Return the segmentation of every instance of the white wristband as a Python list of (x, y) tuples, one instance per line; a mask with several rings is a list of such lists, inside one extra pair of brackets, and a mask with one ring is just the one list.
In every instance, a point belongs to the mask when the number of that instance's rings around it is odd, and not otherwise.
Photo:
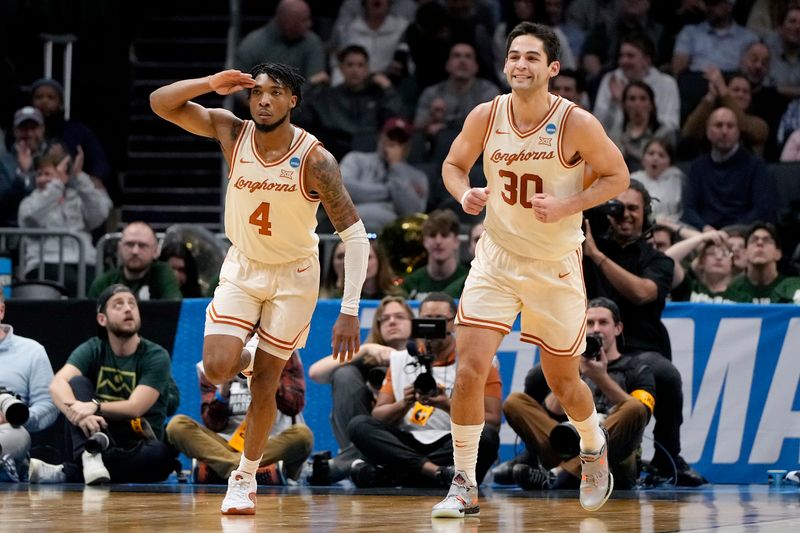
[(467, 196), (471, 191), (472, 189), (470, 188), (465, 191), (465, 192), (462, 196), (459, 204), (463, 206), (463, 204)]

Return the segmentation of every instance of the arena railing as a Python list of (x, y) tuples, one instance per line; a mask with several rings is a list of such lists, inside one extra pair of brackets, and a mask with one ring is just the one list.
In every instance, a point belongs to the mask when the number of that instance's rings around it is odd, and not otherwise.
[[(56, 281), (63, 287), (65, 283), (64, 243), (66, 238), (76, 241), (78, 246), (77, 279), (76, 292), (77, 297), (82, 298), (86, 296), (86, 249), (80, 233), (73, 230), (62, 230), (31, 228), (0, 228), (0, 252), (15, 252), (17, 260), (13, 264), (19, 268), (24, 264), (26, 247), (30, 244), (29, 238), (40, 241), (38, 263), (36, 269), (37, 275), (35, 279), (43, 281)], [(58, 238), (59, 267), (57, 280), (48, 280), (45, 275), (44, 246), (45, 238)], [(13, 279), (23, 280), (18, 274)]]

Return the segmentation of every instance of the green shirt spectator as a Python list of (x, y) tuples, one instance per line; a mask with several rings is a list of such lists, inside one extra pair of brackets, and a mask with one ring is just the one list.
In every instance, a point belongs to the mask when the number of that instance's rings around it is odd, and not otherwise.
[(757, 222), (750, 227), (746, 239), (745, 255), (747, 260), (747, 265), (744, 273), (733, 280), (725, 294), (726, 298), (735, 302), (763, 304), (774, 303), (800, 303), (800, 278), (787, 276), (778, 272), (777, 265), (782, 256), (776, 228), (771, 223)]
[(132, 355), (122, 357), (115, 355), (107, 341), (97, 337), (93, 337), (76, 348), (69, 357), (67, 363), (75, 366), (92, 381), (95, 387), (95, 397), (102, 402), (127, 400), (137, 385), (145, 385), (158, 390), (160, 396), (144, 416), (160, 441), (163, 437), (165, 421), (168, 409), (171, 369), (171, 361), (168, 353), (164, 348), (142, 337), (136, 350)]
[(800, 277), (780, 275), (771, 283), (765, 286), (755, 286), (743, 275), (734, 280), (725, 295), (726, 298), (735, 302), (763, 304), (772, 303), (791, 303), (800, 304)]
[(402, 287), (410, 294), (412, 299), (417, 299), (424, 298), (428, 293), (435, 292), (445, 292), (455, 298), (460, 297), (463, 286), (468, 270), (464, 265), (459, 264), (454, 273), (446, 278), (438, 280), (432, 278), (426, 268), (419, 268), (406, 277)]
[(146, 274), (141, 279), (127, 279), (122, 268), (111, 269), (95, 279), (89, 290), (88, 298), (95, 298), (107, 287), (118, 283), (126, 285), (135, 293), (140, 301), (162, 299), (181, 299), (182, 295), (176, 278), (172, 269), (165, 263), (157, 261), (152, 263)]
[(139, 301), (155, 299), (181, 299), (180, 285), (171, 267), (166, 263), (157, 261), (159, 254), (159, 247), (155, 233), (149, 225), (143, 222), (131, 222), (123, 231), (118, 246), (119, 268), (112, 269), (96, 278), (89, 289), (89, 298), (95, 298), (106, 288), (115, 284), (121, 284), (131, 289)]

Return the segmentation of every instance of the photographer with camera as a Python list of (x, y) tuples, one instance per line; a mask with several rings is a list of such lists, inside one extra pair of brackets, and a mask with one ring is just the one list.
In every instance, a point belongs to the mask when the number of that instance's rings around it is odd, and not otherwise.
[(16, 335), (11, 325), (2, 323), (5, 315), (5, 303), (2, 288), (0, 285), (0, 481), (19, 481), (19, 473), (31, 447), (31, 433), (41, 431), (49, 427), (57, 419), (58, 411), (51, 401), (48, 388), (53, 378), (53, 373), (48, 356), (43, 346), (34, 340)]
[(309, 378), (319, 384), (331, 384), (332, 390), (331, 427), (339, 447), (339, 453), (332, 459), (329, 450), (314, 455), (310, 480), (311, 485), (328, 485), (348, 477), (353, 461), (364, 458), (351, 441), (347, 431), (348, 423), (357, 415), (369, 415), (376, 402), (376, 397), (383, 383), (392, 352), (405, 349), (411, 333), (411, 321), (415, 314), (402, 296), (385, 296), (375, 310), (371, 330), (364, 342), (350, 361), (345, 363), (329, 354), (309, 367)]
[(139, 336), (141, 321), (137, 299), (131, 289), (120, 283), (108, 287), (98, 295), (96, 320), (100, 327), (99, 334), (75, 348), (65, 364), (56, 374), (50, 386), (50, 394), (56, 406), (65, 415), (72, 444), (72, 459), (59, 466), (31, 458), (29, 476), (30, 483), (84, 482), (88, 485), (112, 481), (116, 483), (149, 483), (163, 480), (178, 467), (177, 451), (163, 441), (165, 418), (175, 412), (179, 401), (177, 387), (172, 379), (170, 356), (164, 348)]
[[(366, 458), (366, 462), (355, 463), (350, 471), (355, 486), (364, 487), (395, 485), (449, 487), (453, 476), (453, 442), (450, 429), (450, 398), (455, 383), (457, 355), (455, 351), (454, 320), (457, 309), (454, 300), (448, 294), (433, 292), (421, 302), (418, 319), (413, 320), (411, 337), (406, 350), (392, 352), (388, 371), (371, 416), (361, 415), (353, 419), (348, 426), (348, 433), (353, 443)], [(498, 370), (493, 365), (485, 383), (484, 413), (486, 424), (481, 434), (478, 450), (477, 483), (481, 481), (498, 454), (502, 386)]]
[[(614, 477), (616, 488), (628, 489), (634, 487), (638, 474), (636, 453), (641, 443), (644, 430), (655, 406), (655, 379), (648, 365), (639, 358), (620, 353), (623, 327), (618, 306), (608, 298), (600, 297), (589, 301), (587, 316), (587, 348), (580, 361), (580, 374), (592, 391), (597, 411), (604, 420), (602, 424), (608, 434), (609, 446), (609, 465)], [(508, 423), (524, 442), (533, 464), (518, 464), (512, 468), (514, 480), (524, 489), (572, 489), (578, 487), (581, 473), (579, 435), (567, 419), (564, 410), (547, 385), (541, 365), (537, 365), (528, 374), (524, 393), (513, 392), (505, 402), (503, 408)], [(549, 472), (543, 471), (536, 463), (535, 457)]]
[(647, 243), (646, 238), (654, 224), (650, 194), (641, 182), (631, 178), (629, 188), (607, 203), (586, 212), (583, 269), (587, 295), (589, 299), (604, 296), (617, 303), (625, 329), (626, 348), (630, 354), (641, 358), (652, 369), (660, 402), (654, 413), (655, 419), (654, 438), (664, 448), (658, 447), (651, 464), (663, 477), (674, 478), (680, 486), (699, 486), (707, 481), (680, 457), (680, 427), (682, 423), (683, 392), (680, 373), (671, 362), (670, 338), (660, 318), (671, 288), (674, 271), (674, 261)]

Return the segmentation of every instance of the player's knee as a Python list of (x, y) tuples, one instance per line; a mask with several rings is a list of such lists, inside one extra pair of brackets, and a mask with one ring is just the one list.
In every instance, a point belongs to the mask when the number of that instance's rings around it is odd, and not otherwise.
[(556, 375), (547, 377), (547, 383), (554, 395), (558, 398), (563, 398), (569, 395), (579, 383), (580, 379), (578, 375), (573, 376), (569, 375)]
[(483, 371), (473, 366), (468, 366), (459, 367), (455, 386), (465, 392), (474, 391), (483, 388), (486, 378)]
[(231, 363), (220, 357), (204, 357), (204, 361), (203, 366), (206, 377), (212, 384), (219, 385), (223, 384), (235, 376), (238, 371)]

